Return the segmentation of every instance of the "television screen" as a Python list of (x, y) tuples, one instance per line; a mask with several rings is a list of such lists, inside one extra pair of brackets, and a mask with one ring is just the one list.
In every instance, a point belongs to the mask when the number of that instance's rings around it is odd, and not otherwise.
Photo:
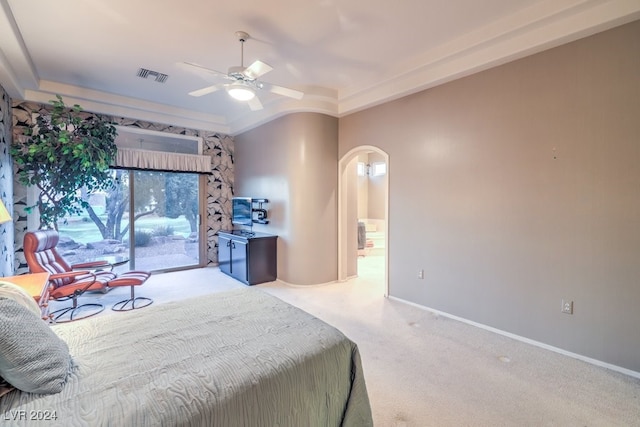
[(237, 225), (252, 226), (253, 222), (252, 213), (252, 199), (247, 197), (232, 197), (232, 224)]

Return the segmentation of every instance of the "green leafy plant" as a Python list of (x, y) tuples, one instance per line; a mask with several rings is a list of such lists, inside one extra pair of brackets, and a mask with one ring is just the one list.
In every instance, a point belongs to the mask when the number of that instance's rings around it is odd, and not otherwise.
[(117, 134), (114, 124), (96, 115), (84, 113), (79, 105), (67, 108), (58, 94), (56, 100), (52, 100), (49, 114), (40, 114), (31, 128), (25, 130), (25, 138), (15, 138), (11, 146), (11, 155), (19, 167), (18, 181), (27, 186), (36, 186), (39, 190), (37, 205), (30, 207), (27, 211), (37, 206), (40, 214), (40, 228), (57, 228), (57, 221), (66, 215), (80, 214), (89, 205), (81, 196), (82, 191), (89, 193), (110, 188), (112, 184), (109, 168), (117, 153), (115, 142)]

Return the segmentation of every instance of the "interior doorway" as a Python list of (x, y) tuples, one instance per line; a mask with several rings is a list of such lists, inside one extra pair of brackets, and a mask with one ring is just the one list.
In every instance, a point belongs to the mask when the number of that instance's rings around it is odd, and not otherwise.
[(379, 274), (384, 282), (384, 297), (389, 295), (388, 275), (389, 233), (389, 179), (390, 167), (388, 154), (379, 148), (372, 146), (360, 146), (351, 150), (340, 159), (339, 166), (338, 189), (338, 281), (345, 281), (360, 274), (359, 269), (367, 268), (367, 274)]

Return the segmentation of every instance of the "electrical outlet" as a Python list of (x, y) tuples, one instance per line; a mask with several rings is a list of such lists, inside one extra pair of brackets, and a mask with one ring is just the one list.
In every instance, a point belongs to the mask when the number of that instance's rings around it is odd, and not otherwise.
[(562, 313), (569, 314), (573, 314), (573, 301), (566, 300), (562, 300), (561, 311)]
[(420, 279), (424, 279), (424, 270), (422, 269), (418, 271), (417, 278)]

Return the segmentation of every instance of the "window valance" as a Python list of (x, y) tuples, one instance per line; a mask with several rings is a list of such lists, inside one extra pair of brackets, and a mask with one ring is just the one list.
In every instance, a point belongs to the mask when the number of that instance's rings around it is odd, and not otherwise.
[(114, 168), (141, 170), (168, 171), (175, 172), (186, 172), (207, 174), (211, 174), (211, 158), (205, 155), (187, 154), (156, 151), (145, 150), (126, 148), (118, 148)]

